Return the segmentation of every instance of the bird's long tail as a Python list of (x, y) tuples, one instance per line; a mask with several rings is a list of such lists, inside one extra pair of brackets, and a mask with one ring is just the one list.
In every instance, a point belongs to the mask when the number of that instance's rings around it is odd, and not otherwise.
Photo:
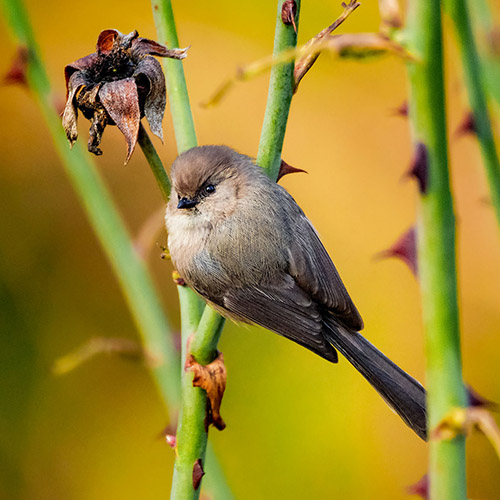
[(364, 377), (379, 393), (389, 405), (418, 436), (425, 440), (427, 439), (426, 424), (426, 392), (422, 385), (396, 365), (361, 335), (351, 331), (340, 325), (332, 318), (326, 318), (324, 334), (327, 339)]

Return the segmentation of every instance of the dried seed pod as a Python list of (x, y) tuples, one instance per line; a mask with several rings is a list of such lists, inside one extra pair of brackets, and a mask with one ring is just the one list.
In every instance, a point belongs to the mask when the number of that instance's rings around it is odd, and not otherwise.
[(78, 139), (77, 125), (78, 109), (91, 123), (88, 150), (97, 155), (103, 154), (99, 147), (103, 132), (107, 125), (116, 125), (123, 134), (127, 142), (127, 155), (125, 163), (129, 160), (137, 143), (140, 121), (145, 116), (153, 133), (163, 140), (162, 123), (166, 102), (166, 93), (165, 78), (160, 64), (153, 56), (167, 57), (177, 59), (186, 57), (187, 49), (170, 49), (152, 40), (139, 37), (137, 30), (125, 35), (112, 29), (103, 31), (99, 35), (95, 53), (86, 56), (66, 66), (65, 71), (67, 100), (63, 115), (63, 125), (71, 145)]

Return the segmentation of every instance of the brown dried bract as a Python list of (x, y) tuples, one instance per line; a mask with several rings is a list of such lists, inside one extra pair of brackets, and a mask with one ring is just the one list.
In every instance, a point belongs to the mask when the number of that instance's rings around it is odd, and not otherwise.
[(103, 31), (99, 35), (95, 53), (86, 56), (66, 66), (65, 71), (67, 100), (63, 115), (63, 125), (71, 146), (78, 139), (77, 125), (78, 109), (91, 123), (88, 150), (97, 155), (103, 154), (99, 146), (106, 125), (116, 125), (123, 134), (127, 143), (127, 153), (125, 164), (130, 159), (138, 139), (140, 120), (145, 116), (153, 133), (163, 140), (162, 123), (166, 102), (166, 93), (165, 80), (160, 63), (153, 56), (158, 56), (179, 59), (186, 57), (187, 49), (170, 49), (152, 40), (139, 37), (137, 30), (125, 35), (112, 29)]
[(285, 175), (293, 173), (307, 173), (305, 170), (293, 167), (287, 163), (282, 159), (281, 161), (280, 168), (277, 178), (277, 182), (278, 181)]
[(488, 439), (500, 458), (500, 430), (495, 420), (489, 411), (485, 407), (471, 406), (467, 408), (456, 408), (446, 415), (431, 433), (431, 438), (438, 440), (450, 440), (460, 435), (468, 434), (475, 428), (479, 429)]
[(297, 5), (295, 0), (286, 0), (282, 5), (282, 9), (281, 16), (282, 22), (286, 25), (293, 25), (295, 33), (297, 33), (297, 29), (295, 21), (296, 16), (297, 12)]
[(220, 414), (220, 408), (226, 385), (226, 380), (227, 376), (222, 353), (219, 352), (215, 360), (206, 366), (198, 364), (192, 355), (189, 355), (184, 369), (194, 372), (193, 386), (202, 388), (206, 391), (209, 402), (208, 413), (206, 423), (206, 429), (211, 423), (219, 430), (223, 430), (226, 426)]

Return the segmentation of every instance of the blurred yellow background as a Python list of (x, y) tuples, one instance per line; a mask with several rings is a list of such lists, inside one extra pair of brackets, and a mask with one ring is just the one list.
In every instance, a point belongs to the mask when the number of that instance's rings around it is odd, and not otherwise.
[[(61, 166), (36, 105), (25, 88), (0, 86), (0, 207), (0, 499), (155, 499), (169, 497), (174, 452), (158, 437), (168, 420), (144, 366), (112, 356), (100, 356), (59, 378), (50, 372), (55, 361), (92, 337), (136, 338), (135, 329), (114, 277)], [(373, 259), (415, 222), (416, 189), (412, 181), (401, 181), (411, 157), (408, 123), (392, 111), (406, 99), (405, 65), (394, 57), (367, 61), (339, 61), (325, 53), (304, 80), (293, 101), (283, 153), (286, 162), (308, 171), (282, 180), (319, 231), (365, 321), (365, 335), (387, 355), (424, 382), (423, 338), (418, 284), (407, 267), (399, 261)], [(220, 342), (230, 378), (221, 411), (228, 427), (222, 432), (211, 430), (211, 440), (237, 499), (398, 499), (410, 497), (405, 490), (426, 472), (427, 448), (386, 406), (379, 397), (343, 358), (335, 367), (296, 345), (264, 330), (228, 324)], [(241, 3), (197, 1), (173, 2), (181, 46), (191, 45), (185, 69), (200, 144), (224, 143), (250, 155), (256, 155), (267, 94), (268, 75), (238, 85), (217, 108), (203, 109), (199, 105), (238, 67), (272, 52), (276, 4), (268, 0)], [(451, 136), (451, 170), (458, 223), (458, 255), (464, 379), (488, 399), (499, 401), (500, 233), (488, 201), (488, 190), (475, 138)], [(131, 1), (78, 3), (28, 0), (26, 4), (56, 93), (64, 98), (63, 66), (93, 51), (98, 33), (112, 27), (126, 34), (136, 28), (143, 37), (156, 38), (150, 3)], [(162, 206), (161, 196), (139, 148), (126, 168), (124, 138), (115, 128), (107, 128), (102, 145), (104, 155), (95, 159), (132, 233), (138, 234), (145, 221)], [(500, 498), (500, 465), (485, 437), (476, 433), (468, 441), (469, 498)], [(468, 107), (456, 51), (448, 39), (447, 81), (450, 130), (457, 127)], [(340, 15), (340, 2), (313, 0), (302, 3), (299, 43), (303, 43)], [(154, 246), (149, 260), (171, 322), (178, 326), (178, 303), (169, 263), (160, 259), (160, 246)], [(365, 1), (338, 32), (377, 31), (379, 22), (377, 2)], [(164, 123), (165, 145), (153, 139), (165, 164), (169, 165), (177, 155), (168, 108)], [(5, 74), (16, 51), (2, 20), (0, 74)], [(80, 118), (80, 141), (87, 141), (88, 122)], [(157, 243), (166, 244), (163, 233)]]

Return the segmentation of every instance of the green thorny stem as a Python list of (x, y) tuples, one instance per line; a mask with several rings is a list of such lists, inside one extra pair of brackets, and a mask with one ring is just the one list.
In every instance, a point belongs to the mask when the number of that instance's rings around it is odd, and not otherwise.
[(430, 435), (430, 458), (429, 471), (431, 500), (466, 500), (465, 463), (465, 437), (461, 435), (449, 440), (437, 440), (432, 438), (432, 432), (444, 417), (456, 408), (465, 407), (465, 393), (462, 379), (457, 294), (455, 254), (455, 221), (449, 181), (447, 148), (440, 2), (416, 1), (409, 2), (407, 25), (409, 48), (417, 57), (416, 61), (408, 64), (410, 91), (409, 110), (421, 189), (418, 231), (418, 242), (419, 270), (426, 341), (426, 378), (428, 389), (428, 427)]
[[(270, 178), (277, 179), (280, 167), (282, 150), (291, 101), (293, 96), (294, 80), (294, 61), (278, 64), (272, 67), (270, 78), (266, 109), (261, 134), (257, 159), (257, 164), (265, 169)], [(281, 15), (284, 0), (279, 0), (275, 33), (273, 57), (297, 44), (297, 35), (292, 25), (286, 25), (282, 22)], [(300, 0), (296, 0), (297, 13), (295, 23), (298, 30), (300, 10)]]
[[(182, 286), (178, 286), (181, 314), (183, 346), (181, 359), (186, 361), (188, 354), (187, 348), (190, 347), (190, 353), (202, 364), (210, 363), (213, 359), (213, 354), (217, 349), (217, 345), (224, 323), (221, 317), (210, 308), (206, 306), (203, 318), (210, 318), (209, 322), (200, 320), (204, 304), (191, 290)], [(193, 377), (182, 368), (181, 375), (181, 394), (182, 402), (177, 433), (177, 451), (178, 457), (176, 467), (182, 471), (190, 469), (189, 465), (192, 455), (205, 457), (208, 436), (202, 423), (205, 419), (207, 403), (206, 393), (202, 390), (192, 386)], [(161, 161), (147, 133), (141, 123), (138, 141), (153, 172), (165, 201), (168, 201), (171, 186), (169, 178), (165, 171)], [(217, 498), (230, 500), (233, 496), (225, 483), (225, 479), (212, 450), (209, 448), (210, 463), (207, 489), (213, 493)], [(192, 332), (196, 332), (190, 344), (188, 341)], [(177, 488), (173, 486), (172, 495), (175, 498)], [(183, 485), (189, 488), (189, 482), (184, 480)], [(181, 472), (178, 478), (184, 477)], [(180, 462), (186, 457), (185, 463)], [(174, 480), (173, 485), (179, 483)]]
[[(201, 487), (193, 488), (193, 470), (195, 463), (200, 463), (207, 473), (207, 488), (220, 500), (233, 498), (226, 484), (212, 450), (207, 447), (208, 433), (205, 427), (208, 401), (205, 390), (193, 386), (193, 373), (184, 369), (187, 357), (191, 354), (201, 364), (209, 364), (217, 356), (217, 345), (225, 320), (207, 305), (202, 317), (204, 302), (191, 290), (183, 286), (178, 286), (182, 329), (181, 404), (177, 434), (177, 457), (175, 463), (171, 494), (171, 499), (199, 499)], [(196, 136), (182, 62), (164, 59), (167, 87), (178, 152), (182, 152), (197, 145)], [(159, 41), (170, 47), (179, 47), (171, 0), (152, 0), (152, 7)], [(206, 462), (205, 453), (209, 453), (208, 466)], [(200, 322), (203, 317), (211, 320)]]
[[(498, 223), (500, 224), (500, 164), (499, 160), (487, 104), (485, 79), (473, 34), (468, 6), (464, 0), (446, 0), (444, 4), (454, 24), (457, 41), (461, 55), (465, 78), (475, 129), (478, 139), (490, 189), (491, 200), (494, 207)], [(497, 80), (494, 87), (498, 87)]]
[(141, 337), (144, 348), (152, 360), (149, 367), (162, 400), (167, 408), (177, 408), (180, 399), (178, 383), (178, 360), (167, 319), (163, 312), (155, 286), (145, 264), (136, 253), (132, 240), (104, 183), (88, 154), (78, 143), (70, 151), (61, 123), (60, 118), (53, 105), (53, 98), (48, 77), (40, 57), (39, 52), (25, 8), (19, 0), (1, 0), (10, 27), (17, 43), (28, 50), (28, 66), (27, 75), (29, 87), (38, 103), (66, 172), (86, 211), (89, 221), (99, 240), (117, 278)]
[[(171, 499), (198, 499), (201, 487), (193, 488), (193, 467), (199, 463), (206, 469), (210, 469), (212, 458), (205, 464), (205, 451), (207, 440), (205, 421), (208, 403), (204, 390), (192, 386), (193, 374), (184, 370), (182, 374), (182, 404), (177, 433), (177, 457), (175, 465)], [(266, 112), (259, 151), (258, 163), (269, 172), (270, 176), (276, 178), (279, 170), (281, 152), (289, 109), (293, 92), (293, 63), (278, 65), (272, 72)], [(181, 310), (183, 346), (182, 359), (184, 363), (190, 353), (199, 364), (209, 364), (216, 356), (219, 337), (223, 326), (223, 321), (219, 315), (207, 307), (202, 315), (200, 301), (189, 288), (179, 287)], [(179, 153), (196, 145), (196, 137), (182, 65), (181, 61), (164, 60), (169, 99)], [(152, 4), (159, 41), (170, 47), (179, 47), (171, 3), (170, 0), (153, 0)], [(275, 53), (296, 45), (296, 35), (292, 26), (285, 26), (281, 20), (281, 11), (283, 0), (278, 1), (278, 14), (274, 49)], [(226, 491), (226, 496), (217, 496), (217, 498), (229, 498), (230, 493)]]

